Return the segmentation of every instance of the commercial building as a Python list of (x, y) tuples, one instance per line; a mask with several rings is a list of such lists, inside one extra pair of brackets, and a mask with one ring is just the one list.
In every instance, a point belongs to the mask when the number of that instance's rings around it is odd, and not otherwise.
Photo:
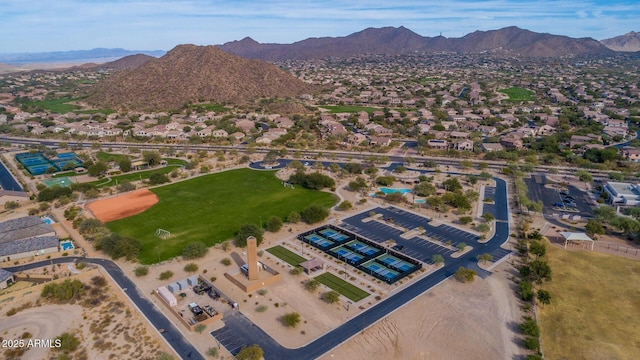
[(640, 184), (635, 184), (619, 182), (607, 182), (603, 187), (603, 191), (608, 194), (607, 203), (618, 206), (636, 206), (640, 205)]
[(14, 274), (10, 272), (0, 268), (0, 289), (5, 289), (15, 281)]
[(0, 224), (0, 261), (10, 261), (28, 257), (58, 252), (59, 250), (59, 239), (54, 229), (50, 224), (46, 224), (41, 218), (34, 216), (29, 216), (5, 221)]

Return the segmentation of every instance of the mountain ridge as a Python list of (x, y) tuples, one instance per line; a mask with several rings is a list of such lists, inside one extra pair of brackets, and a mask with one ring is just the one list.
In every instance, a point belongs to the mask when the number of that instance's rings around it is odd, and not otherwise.
[(289, 44), (261, 43), (247, 37), (239, 41), (228, 42), (217, 46), (224, 50), (240, 56), (268, 61), (299, 60), (332, 57), (348, 57), (371, 53), (400, 54), (417, 51), (428, 52), (449, 52), (464, 53), (499, 52), (528, 57), (550, 57), (611, 54), (614, 52), (593, 38), (572, 38), (567, 36), (544, 33), (538, 33), (512, 26), (496, 30), (476, 31), (459, 38), (447, 38), (443, 36), (424, 37), (404, 27), (369, 28), (341, 37), (331, 37), (309, 38)]
[(640, 51), (640, 32), (631, 31), (631, 32), (618, 36), (612, 38), (600, 40), (602, 44), (615, 51), (626, 52), (636, 52)]

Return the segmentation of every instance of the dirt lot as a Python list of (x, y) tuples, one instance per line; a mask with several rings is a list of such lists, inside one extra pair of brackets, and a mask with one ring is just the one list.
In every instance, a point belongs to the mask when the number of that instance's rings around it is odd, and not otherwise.
[[(74, 358), (97, 359), (125, 358), (146, 359), (156, 359), (161, 352), (173, 353), (148, 322), (132, 306), (109, 277), (104, 277), (107, 281), (105, 296), (99, 304), (92, 305), (70, 304), (48, 304), (40, 298), (43, 285), (34, 286), (20, 291), (16, 291), (0, 297), (0, 336), (4, 339), (18, 339), (26, 333), (30, 334), (32, 339), (53, 339), (65, 332), (73, 334), (80, 342), (77, 350), (72, 353)], [(44, 359), (58, 356), (61, 353), (48, 347), (32, 347), (24, 349), (23, 359)], [(78, 279), (88, 285), (94, 276), (102, 276), (98, 270), (87, 270), (72, 279)], [(7, 316), (8, 310), (25, 306), (13, 316)]]
[(141, 189), (107, 199), (94, 201), (88, 204), (87, 208), (92, 212), (95, 217), (104, 223), (107, 222), (124, 218), (141, 213), (159, 201), (158, 197), (153, 193), (146, 189)]
[(509, 267), (509, 263), (503, 263), (497, 272), (485, 279), (476, 278), (473, 283), (463, 284), (452, 279), (445, 282), (408, 304), (323, 357), (323, 359), (507, 359), (515, 358), (524, 352), (517, 345), (517, 335), (513, 330), (513, 322), (520, 318), (520, 309), (511, 289), (507, 273), (501, 270)]

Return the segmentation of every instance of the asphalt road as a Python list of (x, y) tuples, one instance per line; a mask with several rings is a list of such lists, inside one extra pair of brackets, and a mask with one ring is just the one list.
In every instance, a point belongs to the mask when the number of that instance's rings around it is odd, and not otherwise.
[(118, 285), (138, 308), (146, 317), (156, 329), (164, 329), (165, 331), (161, 334), (182, 359), (204, 359), (197, 349), (190, 344), (165, 316), (158, 310), (157, 310), (152, 302), (140, 295), (140, 291), (136, 286), (123, 272), (118, 265), (109, 260), (105, 259), (74, 257), (64, 257), (11, 267), (4, 268), (6, 271), (17, 272), (60, 263), (83, 262), (98, 265), (105, 269)]
[[(499, 247), (508, 240), (509, 234), (507, 192), (506, 181), (496, 178), (495, 197), (495, 204), (485, 204), (496, 218), (496, 230), (494, 235), (486, 244), (481, 244), (460, 258), (448, 258), (444, 267), (410, 285), (380, 302), (312, 342), (302, 347), (295, 349), (284, 348), (260, 328), (256, 326), (241, 313), (236, 313), (222, 320), (226, 326), (210, 333), (235, 356), (243, 346), (258, 344), (264, 351), (265, 359), (315, 359), (330, 351), (375, 323), (453, 275), (459, 266), (475, 269), (481, 275), (485, 276), (489, 274), (477, 267), (477, 256), (484, 253), (493, 253), (506, 255), (510, 252)], [(497, 261), (500, 257), (493, 257)]]

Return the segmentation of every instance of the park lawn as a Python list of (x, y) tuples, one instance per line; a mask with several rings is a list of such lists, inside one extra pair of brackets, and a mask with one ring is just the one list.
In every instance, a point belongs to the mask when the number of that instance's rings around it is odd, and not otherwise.
[[(278, 216), (283, 219), (292, 211), (300, 211), (314, 203), (327, 207), (334, 205), (338, 200), (333, 194), (296, 187), (295, 189), (285, 188), (276, 176), (274, 171), (258, 171), (247, 169), (239, 169), (204, 176), (152, 189), (159, 198), (159, 202), (141, 214), (108, 223), (107, 227), (113, 232), (139, 239), (143, 246), (139, 259), (142, 264), (149, 264), (175, 257), (180, 255), (184, 246), (195, 241), (201, 241), (210, 246), (232, 238), (242, 224), (249, 223), (258, 224), (266, 222), (271, 216)], [(157, 239), (153, 234), (159, 228), (171, 231), (171, 238), (164, 240)]]
[(105, 163), (112, 162), (110, 161), (118, 162), (124, 159), (132, 159), (133, 157), (129, 155), (124, 154), (108, 153), (110, 152), (100, 151), (96, 153), (96, 158), (100, 161), (104, 162)]
[(227, 108), (225, 105), (212, 103), (203, 103), (201, 104), (192, 104), (191, 107), (193, 109), (198, 109), (198, 108), (202, 109), (206, 111), (222, 112), (226, 112), (230, 110), (230, 108)]
[(510, 87), (512, 88), (502, 89), (498, 91), (501, 92), (509, 96), (509, 101), (532, 101), (534, 100), (532, 91), (523, 88), (515, 87)]
[(291, 265), (297, 267), (301, 263), (307, 261), (305, 258), (279, 245), (273, 247), (265, 250), (278, 258), (279, 258)]
[(46, 110), (47, 110), (53, 113), (57, 113), (61, 114), (74, 111), (78, 109), (78, 106), (67, 103), (78, 99), (67, 97), (62, 98), (33, 101), (26, 102), (24, 105), (27, 106), (32, 106)]
[(353, 301), (353, 302), (357, 302), (369, 296), (369, 293), (336, 276), (330, 273), (325, 273), (315, 277), (316, 280), (332, 289)]
[(168, 165), (163, 167), (142, 171), (126, 173), (121, 175), (111, 176), (109, 180), (105, 178), (89, 182), (90, 184), (94, 184), (98, 187), (113, 186), (118, 184), (124, 181), (131, 181), (148, 179), (152, 174), (156, 173), (160, 173), (167, 174), (175, 170), (181, 166), (179, 165)]
[(78, 174), (74, 171), (67, 171), (65, 172), (56, 173), (50, 176), (53, 178), (68, 177), (70, 177), (77, 176)]
[(587, 251), (567, 251), (547, 243), (547, 258), (552, 271), (553, 280), (541, 287), (551, 293), (551, 304), (540, 309), (539, 318), (545, 357), (551, 359), (630, 359), (637, 358), (640, 353), (640, 338), (637, 333), (640, 326), (640, 261)]

